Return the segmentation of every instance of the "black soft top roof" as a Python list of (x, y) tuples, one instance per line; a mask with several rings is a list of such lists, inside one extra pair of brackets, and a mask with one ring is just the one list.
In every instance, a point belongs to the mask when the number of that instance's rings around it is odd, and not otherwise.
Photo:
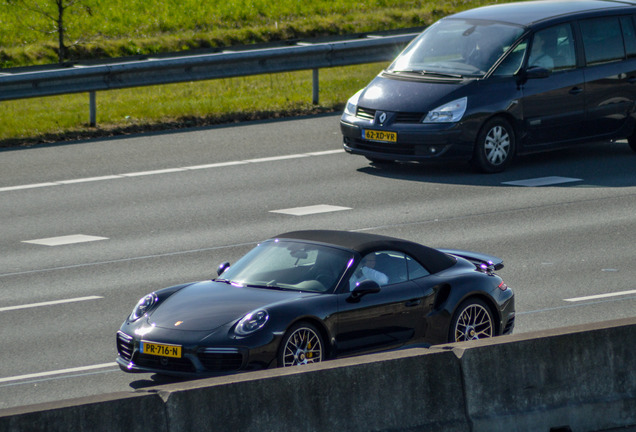
[(331, 230), (307, 230), (284, 233), (274, 237), (281, 239), (291, 239), (323, 243), (337, 246), (355, 251), (363, 255), (374, 251), (385, 250), (393, 250), (406, 253), (415, 259), (433, 274), (451, 267), (455, 263), (456, 259), (438, 250), (410, 241), (391, 237), (368, 233)]

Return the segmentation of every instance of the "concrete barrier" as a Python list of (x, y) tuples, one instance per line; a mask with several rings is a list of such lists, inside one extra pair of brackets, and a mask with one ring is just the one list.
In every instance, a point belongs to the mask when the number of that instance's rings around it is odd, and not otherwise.
[(0, 431), (126, 431), (147, 430), (172, 432), (198, 430), (223, 431), (493, 431), (553, 431), (593, 432), (636, 425), (636, 318), (504, 337), (469, 343), (451, 344), (430, 349), (409, 349), (286, 369), (278, 369), (155, 387), (144, 391), (116, 394), (0, 411)]
[(493, 343), (495, 339), (453, 348), (460, 361), (465, 384), (464, 391), (468, 414), (474, 431), (549, 431), (567, 427), (573, 431), (596, 431), (636, 425), (636, 319), (633, 318), (508, 337), (505, 343)]
[(169, 432), (165, 415), (164, 402), (157, 393), (117, 393), (21, 407), (0, 410), (0, 431), (41, 432), (45, 431), (86, 432), (91, 431), (96, 432), (127, 431), (136, 432), (148, 431)]

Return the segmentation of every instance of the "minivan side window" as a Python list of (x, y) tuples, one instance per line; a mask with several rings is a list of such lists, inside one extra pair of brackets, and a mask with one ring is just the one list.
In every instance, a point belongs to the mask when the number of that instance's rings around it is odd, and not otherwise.
[(619, 21), (619, 17), (605, 17), (601, 18), (580, 20), (580, 26), (583, 42), (587, 65), (620, 60), (625, 58), (625, 50), (623, 42), (623, 32)]
[(571, 25), (568, 23), (558, 25), (536, 32), (534, 36), (528, 62), (528, 67), (538, 66), (554, 71), (573, 68), (576, 66), (575, 48), (572, 33)]
[(628, 57), (636, 57), (636, 30), (635, 32), (633, 17), (631, 16), (624, 16), (620, 18), (620, 19), (623, 36), (625, 45), (626, 53)]
[(527, 46), (527, 39), (518, 44), (507, 56), (498, 67), (493, 74), (495, 76), (513, 76), (521, 67), (523, 59), (524, 59)]

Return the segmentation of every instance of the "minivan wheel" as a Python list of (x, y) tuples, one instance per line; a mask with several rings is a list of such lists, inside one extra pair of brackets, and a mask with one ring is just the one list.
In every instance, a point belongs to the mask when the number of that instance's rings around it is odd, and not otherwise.
[(514, 130), (507, 120), (501, 117), (495, 117), (486, 122), (482, 128), (476, 140), (472, 162), (475, 167), (484, 172), (491, 173), (502, 172), (510, 163), (514, 156), (516, 147)]

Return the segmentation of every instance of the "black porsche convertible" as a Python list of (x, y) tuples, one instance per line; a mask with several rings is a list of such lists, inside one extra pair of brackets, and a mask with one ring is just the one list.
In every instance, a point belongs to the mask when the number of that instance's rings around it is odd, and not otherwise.
[(410, 346), (422, 346), (492, 337), (513, 332), (515, 314), (513, 292), (495, 272), (503, 267), (502, 259), (481, 253), (431, 248), (406, 240), (360, 232), (315, 230), (285, 233), (260, 243), (234, 264), (220, 264), (216, 279), (170, 287), (150, 293), (138, 302), (117, 333), (118, 364), (125, 372), (147, 372), (181, 376), (226, 374), (241, 371), (306, 364), (337, 358)]

